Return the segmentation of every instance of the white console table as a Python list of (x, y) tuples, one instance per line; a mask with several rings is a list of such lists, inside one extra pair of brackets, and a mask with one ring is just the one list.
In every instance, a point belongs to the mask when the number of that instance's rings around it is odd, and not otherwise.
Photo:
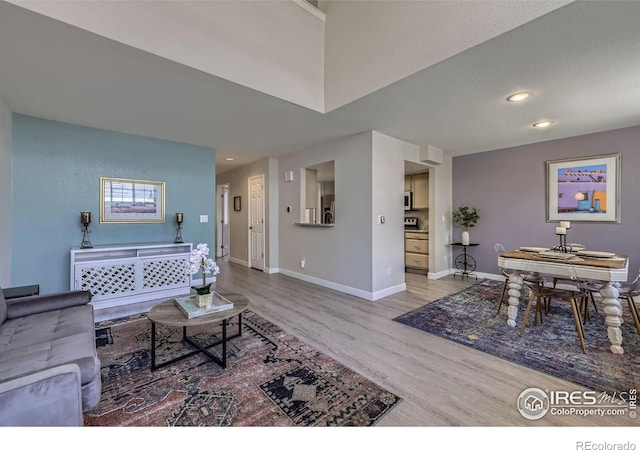
[(98, 246), (89, 249), (73, 248), (70, 253), (70, 289), (89, 290), (93, 296), (91, 301), (95, 309), (100, 309), (187, 294), (190, 292), (191, 276), (188, 271), (189, 258), (192, 248), (192, 244), (157, 243), (153, 244)]

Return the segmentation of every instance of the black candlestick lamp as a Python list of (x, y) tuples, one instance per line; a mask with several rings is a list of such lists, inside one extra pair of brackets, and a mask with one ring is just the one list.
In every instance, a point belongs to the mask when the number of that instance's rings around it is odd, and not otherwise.
[(92, 244), (88, 238), (88, 234), (91, 232), (88, 228), (91, 222), (91, 212), (81, 212), (80, 215), (81, 222), (83, 226), (83, 239), (81, 244), (81, 248), (93, 248)]
[(176, 237), (174, 241), (174, 243), (182, 243), (184, 242), (181, 234), (181, 229), (183, 221), (183, 213), (176, 213), (177, 232)]

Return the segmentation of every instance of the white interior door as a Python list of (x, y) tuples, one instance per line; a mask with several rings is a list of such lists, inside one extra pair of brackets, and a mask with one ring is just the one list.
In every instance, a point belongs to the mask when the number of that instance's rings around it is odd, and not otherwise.
[(264, 175), (249, 178), (249, 232), (250, 246), (250, 267), (264, 271), (265, 267), (264, 258), (265, 245), (264, 240)]

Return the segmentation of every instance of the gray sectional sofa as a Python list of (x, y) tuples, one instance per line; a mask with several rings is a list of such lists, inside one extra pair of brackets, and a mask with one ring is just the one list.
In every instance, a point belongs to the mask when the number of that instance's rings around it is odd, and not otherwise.
[(93, 305), (89, 304), (92, 295), (84, 290), (6, 299), (0, 288), (0, 426), (81, 426), (83, 422), (83, 413), (95, 408), (100, 400), (101, 390), (100, 362), (96, 352)]

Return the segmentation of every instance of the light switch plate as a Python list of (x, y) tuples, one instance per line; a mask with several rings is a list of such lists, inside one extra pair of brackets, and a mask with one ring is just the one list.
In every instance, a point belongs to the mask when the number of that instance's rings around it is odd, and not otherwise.
[(200, 223), (207, 223), (208, 221), (208, 215), (200, 215)]
[(284, 176), (284, 180), (285, 182), (289, 182), (293, 181), (293, 172), (291, 169), (290, 171), (286, 171)]

